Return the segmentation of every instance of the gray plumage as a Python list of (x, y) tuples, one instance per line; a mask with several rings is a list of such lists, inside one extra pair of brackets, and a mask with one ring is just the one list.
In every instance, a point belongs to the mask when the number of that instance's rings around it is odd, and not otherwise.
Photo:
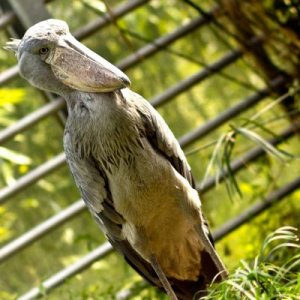
[(15, 40), (7, 44), (7, 48), (16, 52), (21, 75), (33, 85), (42, 89), (57, 93), (67, 100), (68, 116), (64, 137), (64, 147), (69, 166), (84, 201), (99, 225), (113, 246), (123, 254), (130, 265), (155, 286), (166, 290), (172, 299), (192, 299), (194, 294), (203, 295), (207, 285), (214, 279), (219, 280), (226, 277), (226, 270), (211, 244), (209, 232), (201, 212), (201, 203), (196, 190), (189, 165), (176, 139), (162, 118), (148, 102), (128, 88), (130, 81), (124, 73), (74, 39), (69, 32), (65, 22), (57, 20), (48, 20), (37, 24), (28, 30), (21, 41)]

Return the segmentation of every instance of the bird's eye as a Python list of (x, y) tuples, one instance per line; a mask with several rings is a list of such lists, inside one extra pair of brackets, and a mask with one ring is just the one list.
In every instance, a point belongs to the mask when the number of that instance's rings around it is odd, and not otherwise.
[(40, 55), (44, 55), (48, 53), (49, 52), (49, 48), (45, 47), (43, 47), (39, 49), (39, 53)]

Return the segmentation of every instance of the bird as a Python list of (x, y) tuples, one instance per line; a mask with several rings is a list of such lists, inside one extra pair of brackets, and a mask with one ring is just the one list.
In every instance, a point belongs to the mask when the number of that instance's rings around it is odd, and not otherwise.
[(109, 241), (124, 257), (128, 264), (150, 283), (168, 295), (171, 300), (186, 300), (197, 299), (206, 294), (207, 287), (212, 283), (224, 280), (229, 274), (214, 247), (212, 238), (201, 208), (201, 203), (188, 162), (177, 140), (164, 120), (148, 101), (130, 89), (130, 80), (121, 70), (82, 44), (73, 37), (66, 22), (54, 18), (39, 22), (29, 28), (21, 39), (13, 39), (6, 43), (5, 48), (14, 52), (17, 58), (20, 75), (35, 87), (57, 94), (66, 100), (68, 116), (64, 132), (63, 142), (66, 159), (75, 182), (86, 205), (99, 226)]

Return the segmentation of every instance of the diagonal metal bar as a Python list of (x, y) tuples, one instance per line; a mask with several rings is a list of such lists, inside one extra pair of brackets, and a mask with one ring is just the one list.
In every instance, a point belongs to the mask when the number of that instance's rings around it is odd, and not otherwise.
[(15, 66), (11, 67), (0, 73), (0, 86), (1, 86), (7, 83), (11, 80), (15, 78), (18, 74), (18, 67), (16, 64)]
[(67, 279), (72, 277), (79, 273), (88, 268), (96, 261), (105, 257), (113, 251), (112, 246), (107, 242), (106, 242), (83, 257), (73, 264), (55, 274), (48, 279), (41, 283), (42, 288), (43, 286), (43, 291), (39, 288), (34, 288), (25, 294), (19, 297), (18, 300), (27, 300), (36, 299), (42, 297), (44, 294), (49, 292), (56, 287), (57, 287), (64, 283)]
[(4, 188), (0, 190), (0, 204), (2, 204), (10, 197), (16, 194), (37, 181), (43, 177), (57, 169), (65, 164), (66, 159), (65, 158), (65, 154), (61, 153), (45, 163), (41, 165), (32, 171), (28, 173), (16, 181), (13, 185), (4, 187)]
[(292, 193), (296, 190), (300, 188), (300, 177), (289, 183), (277, 190), (273, 192), (268, 196), (264, 199), (262, 201), (258, 202), (247, 209), (242, 213), (236, 217), (230, 220), (224, 224), (218, 229), (214, 231), (212, 235), (214, 240), (218, 241), (242, 225), (248, 222), (266, 210), (270, 207), (282, 200), (288, 195)]
[(63, 98), (58, 98), (58, 99), (49, 103), (45, 105), (39, 109), (27, 115), (11, 126), (1, 131), (0, 132), (0, 144), (4, 143), (5, 142), (17, 134), (31, 127), (48, 116), (55, 113), (59, 110), (65, 106), (65, 102)]
[(279, 76), (270, 82), (269, 87), (262, 89), (248, 97), (244, 100), (220, 114), (215, 118), (208, 121), (203, 125), (199, 127), (193, 131), (179, 138), (179, 141), (182, 147), (184, 148), (190, 145), (200, 138), (202, 138), (229, 120), (240, 114), (241, 112), (245, 111), (253, 106), (263, 99), (271, 94), (274, 89), (282, 85), (287, 81), (283, 76)]
[(1, 15), (0, 20), (0, 30), (9, 25), (16, 19), (16, 16), (14, 12), (10, 11), (8, 12), (6, 12)]
[(38, 22), (45, 20), (50, 18), (50, 15), (48, 11), (45, 6), (44, 1), (35, 1), (34, 5), (32, 5), (32, 0), (8, 0), (9, 3), (12, 9), (15, 13), (17, 17), (19, 22), (21, 23), (23, 28), (26, 29)]
[(150, 102), (156, 108), (161, 106), (165, 104), (173, 98), (177, 96), (203, 80), (221, 70), (227, 66), (234, 62), (242, 56), (242, 51), (238, 50), (228, 53), (217, 61), (209, 65), (205, 68), (199, 72), (183, 80), (178, 84), (171, 87), (159, 95), (151, 99)]
[(198, 17), (194, 19), (188, 23), (176, 29), (172, 32), (164, 36), (158, 38), (152, 42), (143, 47), (127, 57), (117, 64), (119, 68), (125, 71), (132, 67), (136, 65), (141, 61), (156, 53), (160, 50), (166, 47), (177, 40), (190, 33), (202, 26), (208, 24), (212, 20), (214, 11), (210, 11), (207, 17)]
[[(261, 147), (257, 146), (249, 151), (239, 158), (233, 161), (230, 165), (231, 170), (234, 174), (243, 169), (247, 163), (251, 162), (266, 154), (265, 150)], [(202, 194), (207, 192), (211, 189), (217, 184), (216, 182), (220, 183), (225, 180), (228, 176), (228, 171), (226, 170), (221, 172), (221, 173), (218, 177), (214, 176), (209, 177), (206, 181), (201, 183), (197, 185), (197, 189), (201, 195)], [(291, 125), (291, 126), (286, 129), (282, 132), (276, 137), (269, 140), (268, 142), (273, 145), (276, 145), (283, 142), (288, 139), (295, 135), (295, 127)]]
[(82, 200), (79, 200), (74, 203), (57, 214), (50, 218), (28, 231), (24, 234), (12, 241), (1, 248), (0, 249), (0, 263), (21, 250), (34, 242), (65, 223), (71, 219), (77, 216), (85, 210), (86, 206)]
[[(86, 38), (108, 25), (112, 22), (111, 16), (109, 13), (105, 13), (104, 15), (89, 23), (80, 28), (74, 32), (74, 36), (78, 39), (82, 39)], [(142, 6), (150, 1), (151, 0), (133, 0), (125, 2), (125, 3), (118, 6), (114, 9), (112, 9), (111, 14), (113, 15), (114, 19), (115, 20), (120, 18), (139, 7)]]

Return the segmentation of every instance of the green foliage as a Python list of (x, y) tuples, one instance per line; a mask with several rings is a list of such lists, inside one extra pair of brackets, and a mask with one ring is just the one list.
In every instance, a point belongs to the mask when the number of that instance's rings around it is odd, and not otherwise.
[(291, 227), (282, 227), (267, 236), (261, 248), (258, 256), (250, 262), (242, 260), (239, 267), (231, 274), (227, 280), (219, 284), (212, 285), (207, 296), (200, 299), (205, 300), (212, 300), (216, 299), (223, 300), (249, 300), (294, 299), (299, 299), (300, 287), (299, 275), (300, 269), (300, 257), (299, 253), (300, 246), (298, 233), (296, 228)]

